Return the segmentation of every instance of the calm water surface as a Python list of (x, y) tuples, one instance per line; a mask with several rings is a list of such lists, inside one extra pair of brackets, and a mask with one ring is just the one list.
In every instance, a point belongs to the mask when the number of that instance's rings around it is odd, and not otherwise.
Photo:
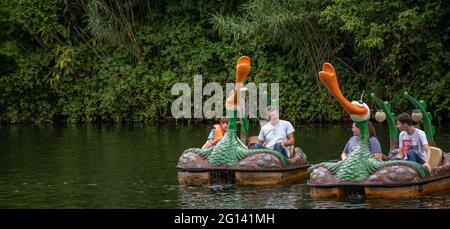
[[(415, 199), (395, 200), (366, 200), (362, 199), (324, 200), (312, 200), (309, 195), (308, 187), (303, 183), (289, 185), (263, 186), (208, 185), (195, 187), (178, 185), (175, 167), (182, 152), (187, 148), (202, 146), (211, 128), (209, 125), (163, 125), (157, 126), (138, 124), (131, 125), (93, 125), (73, 127), (60, 127), (41, 125), (26, 126), (16, 125), (0, 127), (0, 208), (450, 208), (450, 190)], [(296, 142), (306, 153), (311, 163), (337, 159), (351, 133), (350, 129), (351, 123), (338, 125), (305, 125), (296, 127)], [(450, 151), (450, 126), (445, 126), (437, 129), (436, 143), (446, 151)], [(384, 151), (388, 150), (388, 131), (385, 125), (375, 125)]]

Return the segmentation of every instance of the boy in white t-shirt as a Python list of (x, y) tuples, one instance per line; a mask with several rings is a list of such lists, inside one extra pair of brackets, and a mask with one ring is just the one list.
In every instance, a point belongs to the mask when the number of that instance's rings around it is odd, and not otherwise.
[(288, 158), (288, 151), (287, 147), (294, 145), (294, 129), (292, 125), (289, 121), (279, 120), (278, 112), (275, 108), (269, 107), (268, 110), (268, 118), (269, 122), (262, 127), (258, 137), (258, 143), (253, 146), (252, 149), (260, 149), (267, 148), (272, 149), (279, 152)]
[(397, 116), (397, 127), (402, 131), (399, 135), (399, 153), (398, 155), (399, 159), (404, 159), (410, 161), (414, 161), (426, 167), (430, 170), (431, 168), (429, 164), (430, 154), (430, 150), (426, 136), (425, 132), (413, 126), (413, 121), (410, 115), (406, 113), (403, 113)]

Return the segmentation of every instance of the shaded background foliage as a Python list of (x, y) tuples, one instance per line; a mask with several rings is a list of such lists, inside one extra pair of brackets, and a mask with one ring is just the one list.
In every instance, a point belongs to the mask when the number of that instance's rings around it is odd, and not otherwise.
[(391, 101), (395, 112), (410, 111), (412, 106), (401, 96), (404, 90), (421, 99), (426, 100), (437, 120), (447, 120), (450, 112), (449, 33), (449, 1), (412, 1), (398, 0), (390, 1), (346, 0), (324, 1), (307, 0), (287, 1), (266, 0), (254, 1), (194, 1), (92, 0), (88, 1), (48, 0), (4, 0), (0, 4), (0, 121), (13, 123), (25, 120), (81, 122), (100, 121), (154, 121), (170, 117), (170, 107), (174, 97), (169, 95), (172, 85), (177, 82), (186, 82), (193, 86), (193, 75), (202, 73), (204, 84), (215, 81), (223, 84), (233, 81), (235, 60), (242, 55), (249, 55), (253, 61), (249, 82), (280, 82), (281, 103), (284, 118), (297, 122), (330, 121), (340, 120), (347, 117), (316, 78), (323, 61), (330, 61), (335, 65), (344, 94), (352, 99), (359, 99), (363, 90), (365, 100), (375, 108), (366, 94), (374, 92), (383, 99)]

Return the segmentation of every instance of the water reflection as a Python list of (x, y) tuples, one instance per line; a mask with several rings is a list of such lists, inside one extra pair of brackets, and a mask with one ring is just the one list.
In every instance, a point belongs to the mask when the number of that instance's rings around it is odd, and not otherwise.
[(446, 209), (450, 208), (450, 191), (446, 191), (438, 192), (428, 194), (417, 198), (397, 199), (382, 199), (366, 200), (367, 208), (392, 208), (415, 209)]
[[(397, 200), (373, 200), (355, 199), (333, 200), (312, 200), (309, 195), (309, 189), (304, 183), (287, 185), (263, 186), (238, 186), (231, 184), (225, 184), (191, 187), (178, 185), (175, 167), (181, 154), (186, 148), (197, 147), (203, 144), (211, 128), (209, 125), (163, 125), (155, 126), (139, 124), (131, 125), (95, 125), (60, 127), (42, 125), (26, 126), (0, 126), (0, 208), (436, 208), (450, 208), (450, 191), (432, 194), (415, 199)], [(297, 144), (306, 152), (311, 163), (338, 159), (341, 150), (351, 134), (349, 123), (340, 125), (309, 125), (297, 126), (295, 134)], [(440, 127), (437, 131), (436, 141), (441, 148), (450, 151), (450, 128)], [(384, 151), (389, 148), (388, 129), (382, 125), (376, 125), (378, 135)]]
[(180, 206), (183, 208), (236, 208), (240, 209), (263, 208), (297, 208), (297, 203), (302, 202), (303, 198), (303, 192), (298, 192), (298, 187), (305, 186), (301, 184), (293, 185), (259, 186), (238, 186), (231, 184), (225, 185), (216, 185), (194, 186), (179, 186), (179, 196)]
[(309, 196), (308, 189), (305, 184), (284, 185), (272, 186), (238, 186), (231, 184), (225, 185), (184, 186), (178, 186), (180, 208), (199, 208), (206, 209), (219, 208), (226, 209), (228, 208), (237, 209), (268, 208), (285, 209), (283, 208), (304, 209), (310, 208), (315, 209), (362, 209), (366, 208), (377, 209), (395, 208), (398, 209), (443, 209), (450, 208), (450, 191), (436, 193), (413, 199), (376, 199), (350, 198), (335, 200), (312, 200)]

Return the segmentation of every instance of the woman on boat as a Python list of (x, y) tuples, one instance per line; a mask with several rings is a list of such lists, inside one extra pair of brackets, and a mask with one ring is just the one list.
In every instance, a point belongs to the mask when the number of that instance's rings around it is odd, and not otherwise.
[[(345, 146), (343, 151), (341, 154), (341, 159), (343, 160), (347, 159), (350, 154), (356, 147), (359, 141), (360, 130), (356, 124), (357, 123), (353, 123), (352, 128), (353, 135), (348, 141)], [(377, 159), (382, 160), (382, 156), (381, 147), (376, 135), (375, 129), (373, 125), (369, 120), (368, 122), (368, 126), (370, 138), (369, 140), (370, 142), (370, 149), (371, 151)]]

